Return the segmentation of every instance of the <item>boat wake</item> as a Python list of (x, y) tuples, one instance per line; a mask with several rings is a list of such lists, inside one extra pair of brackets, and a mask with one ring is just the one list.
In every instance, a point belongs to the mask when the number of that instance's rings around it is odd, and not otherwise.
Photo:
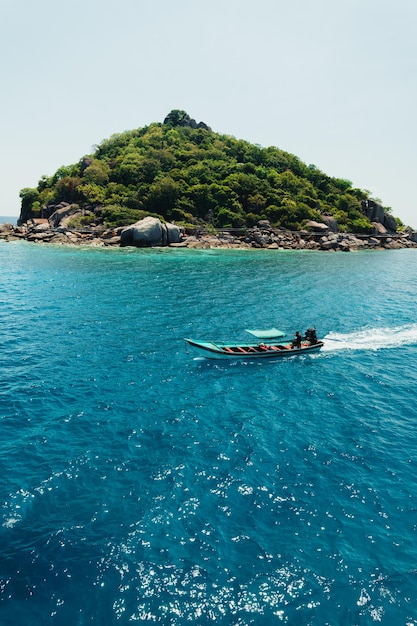
[(383, 348), (392, 348), (407, 345), (417, 344), (417, 324), (410, 324), (396, 327), (368, 328), (350, 333), (343, 333), (331, 332), (323, 338), (324, 344), (322, 351), (353, 350), (377, 350)]

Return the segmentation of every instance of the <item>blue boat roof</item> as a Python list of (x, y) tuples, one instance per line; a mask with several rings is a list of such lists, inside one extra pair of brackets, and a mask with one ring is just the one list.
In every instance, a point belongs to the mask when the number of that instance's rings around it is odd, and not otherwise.
[(259, 339), (269, 339), (281, 337), (285, 336), (285, 334), (287, 334), (282, 331), (275, 328), (272, 328), (268, 329), (263, 329), (253, 330), (245, 329), (245, 331), (253, 335)]

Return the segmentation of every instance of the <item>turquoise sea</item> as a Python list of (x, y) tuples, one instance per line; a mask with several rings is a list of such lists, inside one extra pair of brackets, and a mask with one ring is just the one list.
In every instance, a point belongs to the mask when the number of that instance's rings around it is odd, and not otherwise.
[[(0, 242), (0, 375), (0, 625), (125, 625), (145, 622), (170, 625), (360, 625), (415, 626), (417, 622), (417, 250), (334, 253), (283, 251), (86, 249)], [(244, 339), (244, 329), (276, 326), (292, 334), (313, 325), (326, 344), (321, 353), (275, 362), (219, 362), (196, 359), (186, 348), (182, 338)]]

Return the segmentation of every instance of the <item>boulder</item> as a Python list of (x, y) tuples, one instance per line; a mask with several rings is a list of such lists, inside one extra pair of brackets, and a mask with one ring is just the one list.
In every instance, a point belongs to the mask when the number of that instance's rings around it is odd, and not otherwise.
[(104, 239), (102, 237), (102, 240), (106, 246), (116, 246), (120, 245), (120, 236), (114, 235), (116, 236)]
[(56, 228), (61, 225), (64, 220), (68, 222), (68, 218), (73, 217), (76, 215), (82, 215), (78, 205), (67, 204), (55, 210), (50, 217), (49, 220), (51, 227)]
[(261, 229), (265, 230), (269, 230), (271, 229), (271, 225), (269, 221), (270, 220), (259, 220), (257, 223), (258, 228)]
[(363, 211), (367, 218), (372, 222), (378, 222), (382, 224), (384, 223), (385, 212), (383, 207), (372, 200), (363, 201), (362, 205)]
[(357, 238), (352, 234), (346, 234), (344, 237), (344, 241), (348, 242), (350, 250), (355, 250), (362, 249), (366, 246), (365, 245), (363, 241)]
[(320, 240), (320, 245), (322, 250), (333, 250), (337, 247), (337, 243), (331, 240), (330, 240), (323, 238), (324, 239)]
[(181, 235), (180, 229), (174, 224), (167, 222), (168, 223), (164, 224), (167, 236), (167, 245), (180, 243)]
[(74, 242), (64, 231), (58, 232), (60, 231), (56, 231), (52, 234), (54, 235), (49, 239), (50, 243), (67, 245)]
[(42, 231), (30, 230), (26, 236), (26, 240), (30, 242), (38, 242), (49, 241), (53, 238), (54, 234), (54, 232), (50, 230), (46, 231)]
[(342, 240), (339, 244), (339, 249), (342, 251), (346, 252), (350, 252), (351, 248), (350, 242), (347, 240)]
[(176, 225), (168, 223), (163, 225), (158, 218), (149, 216), (123, 229), (120, 234), (120, 245), (125, 246), (132, 245), (138, 247), (144, 247), (165, 246), (171, 243), (179, 243), (180, 239), (180, 230)]
[(198, 124), (195, 119), (192, 119), (185, 111), (181, 110), (173, 110), (164, 118), (164, 124), (171, 124), (174, 126), (189, 127), (193, 129), (204, 129), (211, 132), (211, 128), (208, 125), (201, 121)]
[(265, 232), (261, 232), (261, 231), (257, 229), (253, 229), (251, 236), (252, 242), (256, 244), (257, 246), (262, 247), (266, 247), (270, 242), (268, 241), (269, 237), (268, 233), (264, 231)]
[(305, 248), (309, 250), (319, 250), (320, 248), (320, 244), (317, 242), (313, 240), (311, 240), (306, 242)]
[(387, 234), (387, 231), (385, 227), (382, 223), (378, 222), (372, 222), (373, 230), (373, 234), (378, 235), (382, 235)]
[(93, 159), (91, 157), (85, 156), (83, 158), (80, 167), (81, 173), (82, 175), (87, 167), (88, 167), (93, 163)]
[(328, 215), (323, 215), (322, 218), (324, 223), (328, 226), (329, 230), (335, 233), (339, 232), (338, 224), (336, 219), (332, 216)]
[(389, 240), (391, 241), (387, 241), (384, 243), (384, 247), (388, 249), (392, 249), (396, 250), (398, 249), (402, 249), (404, 246), (400, 241), (396, 240)]
[(0, 235), (8, 234), (12, 232), (14, 230), (14, 226), (11, 223), (8, 222), (0, 224)]
[(397, 224), (395, 218), (390, 214), (386, 212), (384, 214), (384, 219), (383, 224), (387, 231), (392, 232), (396, 232), (397, 230)]
[(319, 223), (315, 221), (311, 220), (306, 223), (306, 227), (316, 232), (325, 232), (329, 230), (329, 226), (327, 224), (323, 223)]
[(35, 225), (30, 227), (30, 232), (40, 233), (45, 232), (51, 231), (51, 227), (46, 219), (43, 223), (35, 223)]
[(133, 244), (139, 247), (158, 246), (162, 245), (163, 239), (162, 225), (159, 219), (152, 217), (147, 217), (135, 223), (132, 229), (132, 236)]

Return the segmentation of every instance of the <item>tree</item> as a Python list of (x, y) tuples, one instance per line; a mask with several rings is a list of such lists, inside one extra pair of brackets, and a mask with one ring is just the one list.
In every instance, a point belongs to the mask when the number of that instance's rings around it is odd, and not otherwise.
[(119, 156), (116, 162), (112, 177), (117, 177), (118, 181), (127, 186), (132, 184), (136, 184), (139, 182), (141, 169), (144, 160), (142, 155), (137, 151), (131, 149)]
[(55, 186), (56, 194), (56, 199), (60, 201), (65, 201), (70, 203), (77, 202), (81, 199), (80, 194), (78, 188), (81, 183), (81, 177), (76, 177), (66, 176), (59, 179)]
[(215, 217), (215, 224), (217, 227), (230, 228), (240, 228), (245, 226), (245, 220), (242, 215), (236, 213), (226, 208), (221, 208), (217, 211), (217, 215)]
[(152, 184), (149, 189), (147, 205), (151, 211), (155, 211), (166, 217), (169, 212), (174, 208), (180, 192), (178, 185), (171, 177), (167, 176), (160, 179), (156, 179)]
[(39, 191), (35, 188), (25, 188), (21, 190), (19, 195), (21, 199), (21, 204), (22, 210), (29, 211), (33, 203), (39, 200)]
[(98, 185), (94, 183), (83, 183), (78, 186), (78, 191), (86, 202), (94, 206), (103, 204), (106, 196), (106, 192), (105, 187)]
[(98, 159), (94, 159), (90, 165), (84, 170), (83, 175), (83, 179), (86, 183), (90, 183), (103, 186), (107, 184), (109, 180), (110, 169), (107, 163)]
[(224, 183), (234, 191), (238, 198), (238, 200), (245, 212), (248, 208), (248, 200), (250, 195), (255, 192), (259, 185), (257, 177), (253, 174), (237, 173), (236, 174), (232, 174), (225, 179)]

